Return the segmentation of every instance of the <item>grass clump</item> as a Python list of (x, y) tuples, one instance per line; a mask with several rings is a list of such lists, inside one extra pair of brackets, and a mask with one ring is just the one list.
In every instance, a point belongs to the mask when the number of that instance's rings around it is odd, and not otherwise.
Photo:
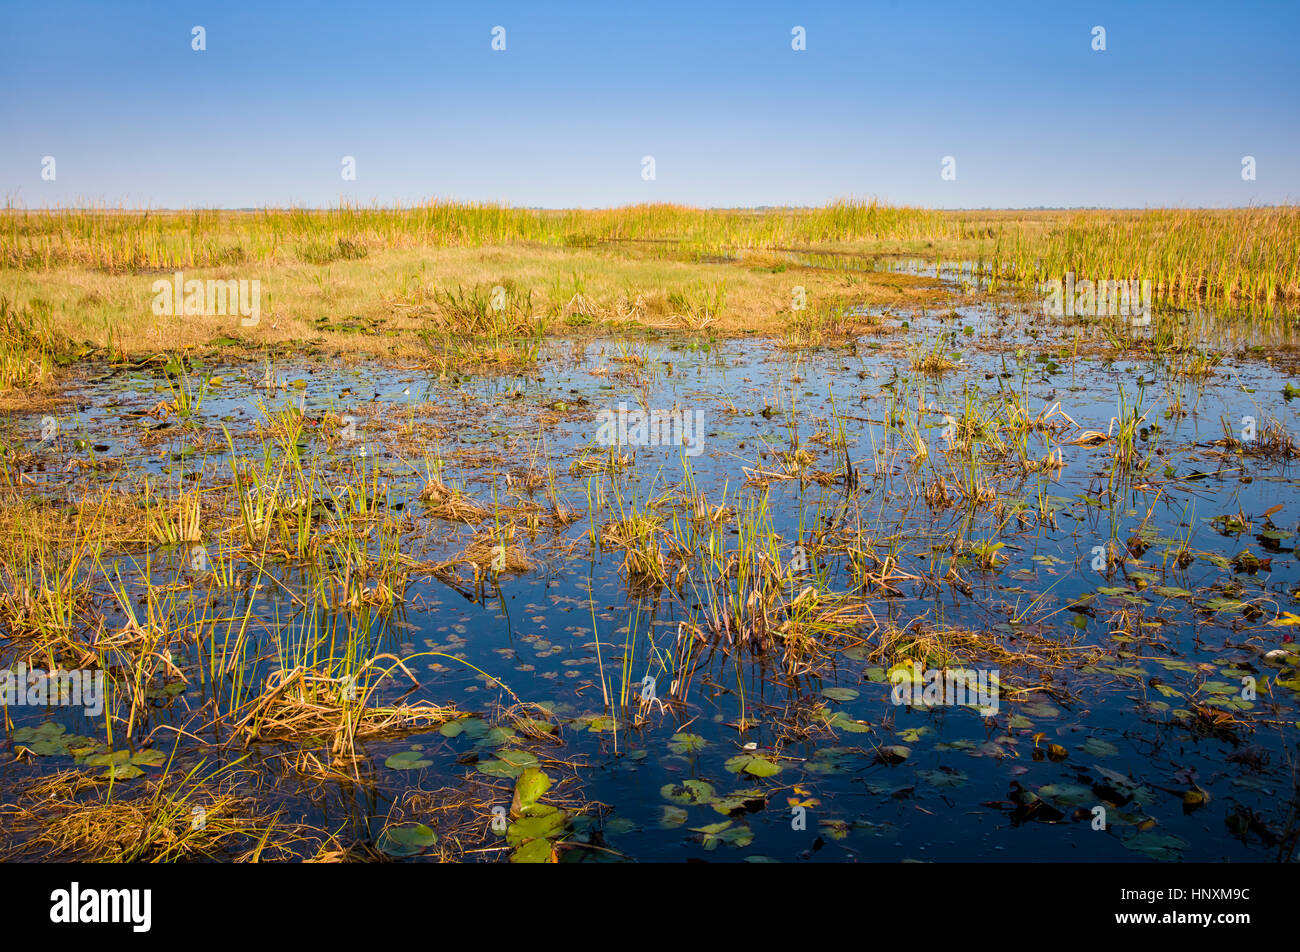
[(7, 297), (0, 296), (0, 392), (47, 383), (53, 376), (55, 366), (66, 347), (66, 342), (53, 329), (49, 308), (36, 304), (21, 308), (11, 303)]
[(280, 825), (279, 815), (260, 811), (255, 798), (239, 793), (229, 768), (221, 768), (204, 778), (196, 775), (201, 764), (182, 777), (173, 771), (130, 788), (94, 780), (77, 770), (64, 771), (29, 782), (10, 806), (0, 809), (1, 842), (8, 844), (4, 858), (9, 861), (22, 860), (100, 862), (104, 863), (163, 862), (227, 859), (247, 861), (291, 858), (307, 831)]

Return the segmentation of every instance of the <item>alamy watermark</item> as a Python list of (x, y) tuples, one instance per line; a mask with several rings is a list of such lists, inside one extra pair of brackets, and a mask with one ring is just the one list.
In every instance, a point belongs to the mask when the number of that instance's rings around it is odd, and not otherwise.
[(893, 687), (891, 698), (894, 704), (927, 707), (942, 705), (975, 707), (986, 717), (995, 716), (999, 709), (1000, 686), (998, 669), (972, 669), (932, 668), (925, 671), (918, 662), (895, 665), (889, 674)]
[(619, 402), (617, 410), (603, 409), (597, 413), (598, 426), (596, 440), (601, 446), (685, 446), (687, 456), (697, 456), (703, 451), (703, 410), (698, 408), (692, 411), (629, 408), (627, 403)]
[(83, 888), (74, 880), (67, 889), (57, 889), (50, 893), (51, 906), (49, 916), (51, 922), (57, 924), (95, 923), (129, 923), (135, 933), (150, 932), (152, 890), (136, 888), (108, 889)]
[(221, 316), (238, 314), (242, 316), (241, 327), (255, 327), (260, 321), (260, 279), (220, 280), (185, 280), (183, 272), (175, 272), (170, 280), (164, 278), (153, 282), (152, 289), (155, 296), (152, 305), (153, 315), (158, 316)]
[(1132, 317), (1134, 326), (1144, 326), (1150, 322), (1152, 291), (1150, 280), (1076, 280), (1074, 272), (1067, 272), (1064, 280), (1052, 279), (1045, 282), (1047, 294), (1043, 302), (1045, 314), (1056, 317), (1101, 317), (1105, 316)]
[(37, 668), (29, 668), (21, 662), (16, 669), (0, 669), (0, 706), (82, 706), (90, 717), (97, 716), (104, 711), (104, 673), (102, 669), (56, 670), (50, 672)]

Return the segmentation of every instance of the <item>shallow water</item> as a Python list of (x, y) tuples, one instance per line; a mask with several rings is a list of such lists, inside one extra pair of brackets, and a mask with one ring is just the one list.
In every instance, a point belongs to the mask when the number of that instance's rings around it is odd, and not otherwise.
[[(423, 515), (418, 495), (432, 460), (443, 459), (442, 478), (485, 506), (547, 495), (515, 489), (530, 472), (553, 471), (556, 498), (583, 516), (567, 526), (521, 527), (516, 537), (534, 568), (477, 588), (414, 571), (396, 612), (308, 613), (292, 595), (310, 600), (311, 580), (293, 565), (273, 565), (274, 586), (246, 570), (234, 590), (210, 590), (189, 568), (183, 547), (154, 553), (149, 571), (240, 610), (251, 597), (261, 623), (250, 682), (281, 666), (276, 646), (332, 624), (362, 640), (366, 651), (404, 656), (420, 686), (396, 677), (382, 687), (386, 699), (454, 704), (482, 719), (362, 745), (369, 786), (293, 779), (276, 755), (296, 745), (255, 744), (270, 798), (311, 823), (374, 841), (406, 793), (488, 784), (481, 802), (510, 807), (511, 777), (494, 774), (492, 750), (527, 750), (583, 805), (567, 836), (566, 859), (709, 860), (1273, 860), (1294, 844), (1295, 756), (1300, 717), (1294, 670), (1265, 663), (1264, 652), (1287, 647), (1292, 629), (1267, 624), (1299, 609), (1294, 541), (1300, 510), (1293, 465), (1267, 458), (1218, 456), (1212, 441), (1275, 417), (1294, 433), (1296, 406), (1283, 396), (1288, 376), (1264, 362), (1227, 359), (1207, 381), (1174, 380), (1146, 362), (1064, 357), (1032, 315), (1000, 321), (982, 304), (910, 321), (912, 340), (951, 330), (961, 365), (936, 379), (909, 369), (900, 334), (795, 356), (767, 342), (636, 342), (633, 362), (613, 343), (548, 342), (535, 373), (447, 378), (373, 365), (276, 364), (272, 391), (260, 366), (194, 368), (224, 377), (192, 419), (140, 439), (146, 411), (171, 394), (159, 368), (128, 369), (72, 388), (79, 410), (59, 415), (59, 440), (41, 447), (29, 479), (42, 491), (72, 499), (115, 478), (126, 488), (150, 472), (158, 486), (229, 482), (224, 424), (241, 456), (260, 451), (251, 424), (280, 407), (357, 416), (356, 437), (330, 449), (310, 440), (306, 452), (334, 471), (379, 466), (387, 511), (403, 521), (401, 552), (430, 563), (463, 550), (472, 529)], [(776, 655), (701, 643), (695, 675), (672, 691), (679, 624), (703, 621), (702, 590), (635, 592), (620, 571), (624, 552), (592, 542), (588, 480), (602, 483), (609, 511), (683, 490), (684, 464), (710, 504), (762, 498), (787, 560), (819, 530), (868, 536), (900, 561), (896, 593), (861, 593), (875, 621), (845, 632), (856, 643), (792, 674)], [(1063, 467), (1024, 474), (1010, 457), (985, 469), (1002, 504), (928, 503), (921, 493), (938, 475), (957, 483), (964, 464), (944, 455), (944, 413), (962, 414), (965, 385), (982, 407), (1014, 391), (1031, 416), (1056, 405), (1078, 424), (1056, 439)], [(895, 704), (886, 673), (904, 656), (871, 657), (883, 628), (974, 631), (1042, 661), (1000, 670), (1003, 688), (993, 717), (962, 706)], [(596, 437), (596, 411), (638, 405), (703, 413), (703, 452), (690, 458), (680, 446), (640, 447), (621, 476), (569, 472)], [(1137, 451), (1159, 453), (1144, 475), (1113, 478), (1110, 447), (1061, 445), (1082, 431), (1112, 429), (1121, 393), (1144, 414)], [(556, 742), (521, 738), (493, 723), (509, 697), (493, 677), (523, 701), (546, 706), (560, 725)], [(153, 725), (193, 726), (208, 692), (192, 678), (153, 709)], [(794, 441), (825, 481), (784, 479), (746, 486), (752, 470), (774, 471)], [(916, 421), (917, 387), (924, 389), (927, 459), (916, 464), (885, 414)], [(83, 736), (103, 730), (71, 710), (10, 709), (18, 727), (54, 721)], [(809, 567), (829, 592), (853, 588), (848, 560), (832, 546)], [(607, 710), (601, 685), (639, 697), (648, 675), (664, 705)], [(1236, 724), (1215, 731), (1190, 711), (1194, 702), (1231, 714)], [(12, 772), (11, 779), (75, 764), (56, 752)], [(843, 429), (857, 485), (843, 479), (844, 449), (809, 438)], [(1112, 539), (1131, 559), (1098, 572), (1092, 561)], [(743, 772), (744, 745), (780, 771), (761, 777)], [(7, 438), (35, 445), (36, 418), (14, 420)], [(1046, 662), (1045, 643), (1068, 647), (1088, 663)], [(107, 461), (103, 471), (68, 470), (69, 459)], [(719, 545), (734, 544), (735, 515), (718, 526)], [(124, 578), (143, 563), (139, 551), (119, 558)], [(1049, 453), (1041, 434), (1029, 435), (1029, 458)], [(999, 547), (983, 568), (969, 544)], [(1096, 829), (1096, 806), (1106, 806), (1106, 829)], [(970, 657), (981, 670), (999, 667), (992, 658)], [(489, 841), (484, 860), (508, 855)], [(1177, 398), (1188, 412), (1165, 416)]]

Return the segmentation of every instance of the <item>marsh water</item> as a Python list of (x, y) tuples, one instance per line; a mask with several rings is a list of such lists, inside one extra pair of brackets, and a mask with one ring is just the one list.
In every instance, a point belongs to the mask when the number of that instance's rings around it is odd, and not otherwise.
[[(396, 605), (320, 608), (313, 573), (289, 560), (233, 557), (233, 584), (214, 586), (188, 546), (149, 545), (102, 556), (129, 588), (141, 574), (177, 589), (175, 604), (255, 619), (242, 683), (255, 686), (286, 663), (287, 646), (340, 630), (365, 653), (400, 656), (411, 673), (378, 683), (370, 702), (454, 705), (464, 718), (359, 742), (354, 776), (305, 775), (289, 764), (318, 737), (244, 743), (210, 718), (228, 694), (202, 677), (206, 648), (171, 649), (177, 673), (158, 678), (147, 722), (122, 742), (159, 748), (187, 763), (243, 760), (257, 797), (340, 839), (383, 844), (386, 825), (419, 822), (466, 846), (463, 859), (505, 860), (512, 851), (492, 827), (523, 765), (544, 768), (567, 811), (556, 854), (568, 861), (1276, 860), (1293, 858), (1300, 708), (1290, 612), (1300, 614), (1295, 546), (1300, 494), (1288, 454), (1249, 451), (1272, 420), (1296, 430), (1287, 371), (1241, 345), (1204, 375), (1177, 375), (1152, 358), (1079, 350), (1036, 318), (974, 304), (830, 347), (794, 353), (769, 340), (548, 340), (535, 367), (501, 373), (432, 374), (415, 365), (346, 364), (284, 356), (271, 364), (94, 367), (70, 386), (55, 440), (39, 440), (40, 415), (10, 419), (5, 439), (33, 451), (25, 486), (57, 507), (100, 489), (135, 494), (147, 474), (157, 494), (231, 482), (230, 448), (272, 471), (283, 454), (258, 426), (292, 408), (310, 422), (347, 414), (356, 425), (342, 441), (302, 437), (300, 451), (334, 481), (359, 471), (375, 473), (380, 511), (410, 568)], [(784, 561), (800, 559), (789, 588), (844, 593), (869, 614), (796, 659), (710, 635), (703, 570), (680, 585), (635, 585), (602, 528), (621, 513), (659, 511), (665, 534), (698, 497), (724, 509), (696, 532), (716, 548), (737, 547), (758, 521)], [(672, 445), (624, 447), (625, 465), (601, 468), (596, 414), (621, 404), (702, 413), (701, 453)], [(893, 671), (928, 653), (929, 665), (996, 670), (1003, 690), (992, 715), (958, 703), (896, 703)], [(1004, 406), (1009, 397), (1050, 424), (1026, 433), (1023, 450), (980, 459), (946, 454), (945, 425)], [(10, 743), (59, 736), (103, 737), (104, 725), (73, 708), (10, 707)], [(431, 571), (506, 522), (530, 566), (518, 572)], [(57, 742), (5, 768), (5, 798), (36, 775), (71, 768), (103, 772)], [(429, 513), (419, 494), (433, 474), (487, 514), (469, 522)], [(217, 376), (186, 420), (146, 416), (184, 377), (196, 385)], [(914, 341), (939, 339), (955, 367), (932, 375), (911, 368)], [(867, 548), (893, 558), (886, 579), (864, 584), (846, 553)], [(1135, 468), (1116, 465), (1116, 427), (1136, 408)], [(519, 701), (550, 724), (545, 738), (521, 732), (500, 714)], [(461, 796), (467, 806), (452, 818), (426, 806)], [(204, 551), (237, 550), (235, 536), (211, 534)], [(973, 502), (956, 488), (973, 479), (993, 489)], [(560, 504), (572, 519), (527, 518)], [(681, 669), (682, 644), (694, 644), (690, 676)], [(123, 611), (105, 597), (103, 611), (119, 625)], [(1023, 466), (1059, 452), (1059, 466)], [(1090, 429), (1111, 440), (1071, 442)]]

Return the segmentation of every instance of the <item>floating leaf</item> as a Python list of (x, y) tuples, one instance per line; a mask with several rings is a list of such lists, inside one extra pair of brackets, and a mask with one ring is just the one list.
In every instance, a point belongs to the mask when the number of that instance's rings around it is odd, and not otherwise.
[(864, 721), (854, 720), (850, 718), (841, 711), (837, 710), (828, 720), (828, 725), (833, 728), (853, 733), (866, 733), (871, 731), (871, 726)]
[(396, 770), (405, 770), (418, 769), (430, 766), (432, 761), (423, 758), (421, 752), (410, 750), (400, 752), (387, 757), (385, 761), (385, 767)]
[(1148, 830), (1130, 834), (1121, 840), (1126, 848), (1142, 853), (1152, 859), (1162, 861), (1175, 861), (1180, 859), (1180, 852), (1189, 845), (1186, 841), (1176, 836)]
[(915, 743), (924, 737), (932, 735), (935, 733), (934, 729), (928, 726), (917, 727), (905, 729), (899, 732), (899, 737), (909, 743)]
[(887, 745), (877, 749), (877, 759), (883, 763), (894, 764), (900, 763), (906, 760), (910, 755), (911, 751), (907, 746), (901, 745)]
[(1072, 807), (1095, 803), (1097, 798), (1091, 789), (1080, 784), (1066, 783), (1045, 785), (1037, 790), (1037, 795), (1041, 798), (1059, 805), (1064, 805)]
[(833, 701), (840, 702), (845, 702), (853, 700), (859, 696), (859, 692), (853, 688), (835, 687), (823, 689), (822, 695)]
[(1229, 683), (1218, 681), (1208, 681), (1201, 685), (1201, 689), (1207, 693), (1214, 695), (1231, 695), (1239, 693), (1241, 689), (1240, 685), (1236, 685)]
[(512, 845), (516, 845), (529, 839), (554, 837), (563, 830), (569, 817), (563, 810), (554, 809), (550, 812), (521, 818), (511, 823), (507, 831), (507, 841)]
[(753, 832), (746, 826), (733, 826), (732, 821), (729, 820), (699, 828), (692, 828), (693, 832), (701, 833), (704, 850), (712, 851), (719, 845), (725, 843), (740, 847), (748, 846), (753, 841)]
[(487, 730), (476, 742), (476, 746), (487, 747), (498, 747), (503, 746), (517, 739), (517, 734), (512, 728), (496, 726)]
[(923, 770), (917, 771), (918, 776), (937, 787), (957, 787), (967, 782), (968, 776), (963, 772), (947, 768), (942, 768), (933, 770)]
[(714, 810), (726, 816), (749, 807), (762, 807), (765, 803), (765, 795), (759, 790), (755, 789), (737, 790), (729, 795), (714, 799), (710, 804)]
[(676, 804), (687, 805), (693, 805), (707, 802), (715, 798), (715, 791), (713, 786), (703, 781), (695, 779), (687, 779), (681, 784), (667, 784), (660, 788), (660, 795)]
[(515, 778), (521, 775), (525, 768), (536, 765), (538, 761), (536, 756), (526, 751), (514, 750), (499, 751), (497, 758), (479, 762), (476, 766), (479, 771), (491, 776)]
[(678, 827), (684, 824), (688, 817), (687, 811), (678, 806), (668, 805), (663, 805), (660, 823), (661, 827), (672, 828)]
[(668, 747), (675, 753), (680, 755), (697, 753), (709, 743), (700, 735), (691, 733), (683, 733), (679, 732), (671, 736)]
[(728, 771), (734, 773), (745, 772), (758, 777), (768, 777), (780, 772), (781, 768), (778, 764), (767, 758), (752, 753), (744, 753), (728, 759), (724, 765)]
[(1090, 755), (1099, 757), (1112, 756), (1118, 754), (1118, 748), (1114, 745), (1104, 740), (1095, 737), (1091, 737), (1080, 746), (1081, 751)]
[(435, 844), (437, 840), (436, 833), (429, 827), (423, 824), (404, 824), (385, 828), (380, 835), (375, 845), (382, 851), (392, 856), (412, 856)]
[(539, 768), (535, 767), (525, 767), (516, 781), (514, 795), (512, 803), (511, 812), (516, 814), (525, 813), (535, 806), (540, 798), (551, 786), (552, 782), (548, 775)]
[(526, 841), (513, 852), (508, 860), (512, 863), (530, 864), (539, 863), (550, 863), (553, 858), (553, 847), (551, 841), (545, 838), (537, 838)]
[(805, 769), (812, 773), (825, 775), (843, 772), (847, 768), (849, 758), (858, 752), (852, 748), (842, 747), (831, 747), (818, 749), (812, 759), (805, 764)]

